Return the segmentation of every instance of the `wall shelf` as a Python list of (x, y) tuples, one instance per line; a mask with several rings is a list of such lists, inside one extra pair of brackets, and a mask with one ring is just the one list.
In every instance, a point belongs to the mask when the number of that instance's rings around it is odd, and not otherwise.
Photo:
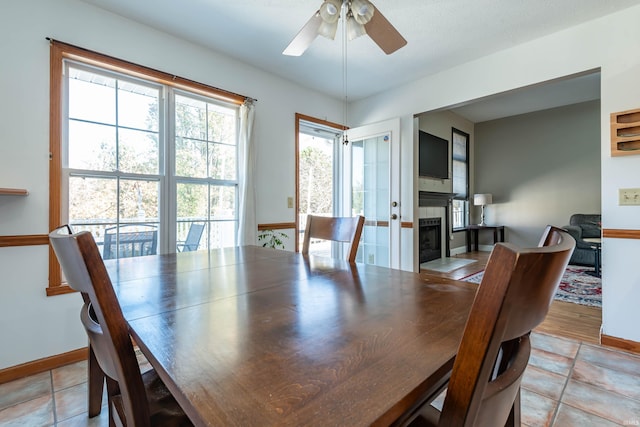
[(637, 109), (614, 113), (611, 113), (611, 156), (618, 156), (640, 154), (640, 109)]
[(1, 188), (0, 186), (0, 195), (9, 195), (20, 196), (24, 196), (28, 195), (28, 190), (24, 189), (12, 188)]

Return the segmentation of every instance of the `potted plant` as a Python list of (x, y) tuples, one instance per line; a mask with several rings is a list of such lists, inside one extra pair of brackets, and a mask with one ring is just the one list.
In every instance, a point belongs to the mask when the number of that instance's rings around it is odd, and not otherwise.
[(266, 229), (268, 230), (261, 230), (258, 236), (258, 243), (265, 247), (277, 249), (283, 249), (285, 248), (283, 240), (289, 237), (288, 235), (282, 232)]

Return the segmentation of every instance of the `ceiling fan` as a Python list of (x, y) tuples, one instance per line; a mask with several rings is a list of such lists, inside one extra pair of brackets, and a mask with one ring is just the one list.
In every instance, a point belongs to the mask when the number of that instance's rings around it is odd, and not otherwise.
[(350, 41), (366, 33), (388, 56), (408, 43), (403, 37), (369, 0), (324, 0), (320, 8), (303, 27), (283, 52), (284, 55), (299, 56), (303, 54), (317, 36), (321, 35), (330, 39), (335, 39), (339, 19), (343, 11), (345, 18), (347, 35)]

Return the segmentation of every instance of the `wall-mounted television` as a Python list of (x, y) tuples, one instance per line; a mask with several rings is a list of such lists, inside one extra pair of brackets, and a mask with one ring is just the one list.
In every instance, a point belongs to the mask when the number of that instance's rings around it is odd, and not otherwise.
[(449, 179), (449, 144), (447, 140), (428, 133), (423, 131), (419, 131), (419, 176), (440, 179)]

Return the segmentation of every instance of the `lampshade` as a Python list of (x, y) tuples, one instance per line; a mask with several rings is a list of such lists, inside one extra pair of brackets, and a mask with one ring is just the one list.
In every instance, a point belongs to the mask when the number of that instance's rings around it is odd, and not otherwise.
[(347, 34), (350, 41), (356, 38), (366, 34), (366, 30), (363, 24), (358, 23), (354, 18), (352, 14), (349, 14), (347, 21)]
[(337, 22), (340, 16), (340, 10), (342, 6), (342, 0), (325, 0), (321, 6), (319, 11), (320, 15), (324, 22), (331, 24), (332, 23)]
[(351, 11), (355, 20), (360, 24), (363, 25), (367, 24), (372, 18), (374, 13), (374, 8), (372, 4), (367, 0), (351, 0)]
[(342, 6), (342, 0), (325, 0), (321, 6), (319, 12), (322, 21), (318, 30), (318, 34), (333, 40), (336, 34)]
[(325, 22), (327, 21), (322, 21), (318, 29), (318, 34), (332, 40), (336, 38), (335, 37), (337, 32), (338, 25), (338, 21), (336, 20), (335, 22), (331, 23)]
[(474, 205), (478, 206), (482, 206), (492, 204), (492, 194), (486, 193), (482, 193), (484, 194), (474, 194)]

